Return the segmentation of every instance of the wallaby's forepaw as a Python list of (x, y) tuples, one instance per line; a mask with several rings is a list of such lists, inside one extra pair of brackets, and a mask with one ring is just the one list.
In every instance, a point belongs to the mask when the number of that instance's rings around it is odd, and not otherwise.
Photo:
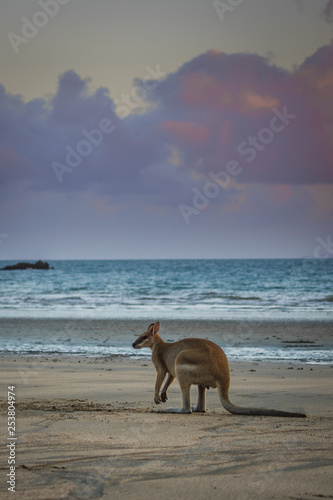
[(164, 393), (161, 393), (161, 395), (156, 395), (154, 398), (155, 405), (156, 404), (164, 403), (168, 400), (166, 392), (162, 392)]
[(166, 392), (162, 392), (161, 395), (161, 399), (162, 403), (165, 403), (168, 399), (167, 394)]

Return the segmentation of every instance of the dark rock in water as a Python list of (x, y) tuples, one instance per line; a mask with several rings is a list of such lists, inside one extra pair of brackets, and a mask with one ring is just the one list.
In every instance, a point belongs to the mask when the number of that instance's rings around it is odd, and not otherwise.
[(52, 267), (50, 267), (48, 262), (44, 262), (40, 260), (38, 260), (35, 264), (31, 263), (21, 262), (14, 265), (9, 265), (2, 268), (0, 270), (22, 270), (31, 269), (44, 270), (55, 269)]

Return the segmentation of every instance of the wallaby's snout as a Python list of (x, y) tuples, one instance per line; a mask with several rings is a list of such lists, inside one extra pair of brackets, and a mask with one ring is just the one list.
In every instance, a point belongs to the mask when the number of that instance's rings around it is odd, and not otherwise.
[(134, 343), (133, 341), (132, 347), (135, 349), (136, 349), (140, 348), (139, 344), (139, 340), (141, 339), (137, 339)]
[(133, 348), (135, 349), (139, 349), (145, 346), (144, 344), (147, 338), (146, 333), (146, 331), (144, 334), (140, 335), (137, 339), (132, 345)]

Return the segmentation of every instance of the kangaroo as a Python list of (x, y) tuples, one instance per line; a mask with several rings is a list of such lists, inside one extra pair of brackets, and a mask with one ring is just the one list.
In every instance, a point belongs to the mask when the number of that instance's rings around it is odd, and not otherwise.
[[(223, 350), (216, 344), (208, 340), (196, 338), (190, 338), (171, 343), (164, 342), (158, 334), (160, 327), (160, 321), (149, 325), (148, 329), (132, 344), (135, 349), (149, 347), (152, 351), (152, 361), (155, 367), (157, 374), (155, 385), (154, 400), (156, 404), (165, 403), (167, 399), (167, 390), (177, 377), (181, 389), (182, 397), (182, 408), (169, 408), (156, 411), (164, 413), (177, 413), (206, 412), (206, 389), (217, 388), (220, 400), (224, 408), (231, 413), (241, 415), (289, 417), (303, 418), (307, 416), (304, 412), (291, 412), (262, 408), (249, 408), (237, 406), (231, 403), (229, 399), (230, 371), (227, 358)], [(198, 385), (198, 402), (196, 407), (191, 408), (190, 397), (190, 385)], [(167, 374), (167, 378), (160, 394), (161, 386)]]

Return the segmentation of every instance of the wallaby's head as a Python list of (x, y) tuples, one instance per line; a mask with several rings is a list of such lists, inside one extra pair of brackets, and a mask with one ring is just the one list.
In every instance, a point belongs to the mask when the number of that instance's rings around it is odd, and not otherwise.
[(138, 337), (136, 341), (132, 344), (133, 348), (138, 349), (144, 348), (147, 347), (152, 347), (155, 342), (158, 332), (160, 328), (160, 322), (156, 322), (149, 325), (148, 329), (142, 334)]

